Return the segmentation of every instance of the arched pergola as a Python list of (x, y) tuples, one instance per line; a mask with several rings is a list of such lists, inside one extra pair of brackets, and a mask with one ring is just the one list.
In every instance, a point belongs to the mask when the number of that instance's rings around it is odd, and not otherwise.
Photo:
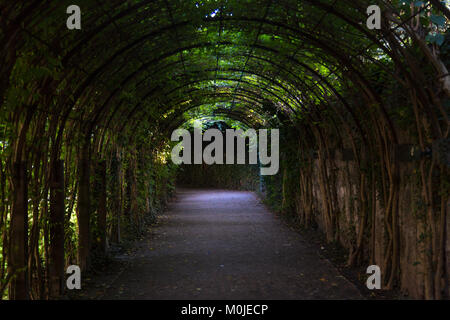
[[(1, 1), (0, 89), (2, 124), (1, 142), (4, 154), (1, 160), (4, 186), (0, 229), (11, 231), (2, 244), (8, 243), (8, 271), (4, 267), (0, 279), (8, 279), (11, 298), (37, 297), (37, 287), (42, 287), (39, 271), (17, 271), (37, 265), (40, 269), (54, 259), (60, 262), (47, 273), (51, 279), (59, 279), (64, 257), (62, 239), (69, 237), (63, 228), (43, 230), (42, 222), (72, 221), (74, 206), (77, 213), (77, 263), (85, 270), (89, 264), (93, 214), (100, 215), (102, 221), (122, 204), (117, 199), (123, 191), (112, 187), (106, 200), (107, 187), (93, 184), (94, 171), (107, 171), (123, 184), (122, 167), (127, 167), (129, 192), (139, 194), (137, 172), (146, 166), (140, 163), (168, 151), (172, 131), (190, 119), (191, 112), (206, 117), (221, 117), (242, 122), (246, 127), (282, 128), (285, 163), (299, 163), (304, 170), (296, 171), (302, 182), (293, 187), (299, 197), (297, 210), (301, 220), (307, 225), (313, 218), (311, 199), (314, 182), (320, 185), (321, 201), (314, 209), (328, 241), (342, 241), (349, 250), (349, 265), (366, 260), (382, 264), (386, 289), (403, 284), (401, 253), (403, 235), (402, 196), (406, 184), (401, 150), (415, 146), (421, 155), (410, 170), (417, 170), (423, 217), (424, 247), (432, 253), (422, 259), (425, 277), (419, 281), (425, 288), (420, 295), (430, 298), (442, 298), (444, 273), (448, 187), (448, 167), (438, 156), (426, 157), (426, 153), (440, 154), (436, 146), (448, 140), (448, 100), (450, 93), (450, 78), (446, 65), (449, 55), (448, 25), (449, 9), (438, 1), (425, 1), (422, 7), (409, 6), (410, 1), (324, 0), (256, 0), (190, 1), (184, 0), (76, 1), (82, 12), (82, 30), (68, 30), (66, 9), (73, 1), (34, 1), (23, 2)], [(358, 214), (347, 223), (354, 229), (352, 236), (343, 236), (342, 226), (347, 225), (339, 204), (337, 172), (342, 169), (333, 155), (347, 150), (354, 162), (350, 170), (356, 192)], [(367, 8), (375, 3), (382, 9), (381, 30), (367, 28)], [(54, 245), (46, 240), (51, 253), (45, 265), (37, 259), (43, 254), (38, 244), (43, 234), (61, 239)], [(69, 200), (58, 197), (56, 180), (65, 182), (64, 192), (72, 195)], [(111, 239), (118, 224), (114, 219), (110, 227), (101, 224), (102, 240), (108, 227)], [(59, 292), (58, 284), (48, 280), (49, 297)], [(138, 211), (138, 201), (130, 197), (127, 211)], [(427, 23), (416, 27), (415, 16), (420, 14)], [(382, 222), (375, 231), (375, 221)]]

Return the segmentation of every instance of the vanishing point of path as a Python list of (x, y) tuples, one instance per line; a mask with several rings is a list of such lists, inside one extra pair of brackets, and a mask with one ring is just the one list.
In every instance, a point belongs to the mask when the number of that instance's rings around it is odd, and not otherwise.
[(297, 233), (291, 230), (264, 207), (253, 193), (236, 191), (193, 189), (178, 189), (176, 199), (169, 207), (160, 224), (143, 240), (139, 244), (137, 252), (130, 259), (128, 267), (117, 277), (101, 298), (106, 299), (314, 299), (362, 299), (359, 291), (348, 281), (326, 260), (321, 258), (311, 246)]

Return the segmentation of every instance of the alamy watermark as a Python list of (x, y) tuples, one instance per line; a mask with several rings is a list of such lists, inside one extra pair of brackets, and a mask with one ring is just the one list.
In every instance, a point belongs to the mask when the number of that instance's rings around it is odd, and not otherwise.
[[(66, 12), (69, 16), (66, 21), (66, 25), (69, 30), (81, 30), (81, 9), (78, 5), (74, 5), (74, 4), (67, 7)], [(370, 5), (367, 9), (368, 18), (366, 22), (367, 28), (371, 30), (376, 29), (381, 29), (381, 10), (379, 6), (375, 5)]]
[(81, 30), (81, 10), (79, 6), (77, 5), (71, 5), (67, 7), (66, 12), (66, 13), (70, 15), (67, 19), (66, 24), (67, 28), (70, 30)]
[(377, 289), (381, 289), (381, 270), (379, 266), (375, 265), (370, 265), (367, 269), (366, 273), (371, 275), (367, 278), (366, 284), (367, 288), (371, 290)]
[(75, 265), (71, 265), (67, 268), (66, 273), (71, 275), (67, 277), (66, 284), (66, 285), (69, 290), (77, 289), (81, 289), (81, 271), (79, 266)]
[[(225, 161), (226, 164), (235, 164), (235, 159), (237, 164), (246, 164), (248, 160), (248, 164), (258, 164), (258, 158), (261, 165), (261, 175), (275, 175), (279, 169), (279, 129), (274, 129), (270, 130), (270, 154), (269, 156), (268, 137), (268, 129), (261, 129), (257, 132), (255, 129), (241, 130), (227, 129), (225, 138), (226, 142)], [(182, 141), (173, 148), (171, 154), (172, 161), (176, 164), (192, 164), (192, 157), (194, 164), (200, 164), (204, 163), (209, 165), (216, 164), (224, 164), (224, 141), (223, 132), (217, 129), (208, 129), (202, 134), (202, 129), (194, 128), (193, 145), (192, 142), (191, 133), (185, 129), (178, 129), (173, 132), (171, 138), (172, 141)], [(203, 142), (210, 142), (205, 148)], [(246, 138), (249, 142), (247, 151)], [(235, 140), (237, 153), (235, 157)], [(246, 158), (247, 153), (249, 159)]]

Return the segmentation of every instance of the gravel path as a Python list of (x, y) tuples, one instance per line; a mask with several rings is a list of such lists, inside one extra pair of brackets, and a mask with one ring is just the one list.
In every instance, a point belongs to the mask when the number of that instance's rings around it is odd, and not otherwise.
[(147, 237), (139, 243), (136, 253), (130, 257), (126, 257), (129, 265), (114, 281), (104, 294), (102, 299), (300, 299), (362, 299), (359, 291), (348, 281), (326, 260), (320, 257), (314, 249), (306, 243), (299, 234), (293, 231), (279, 220), (262, 205), (253, 193), (236, 191), (193, 189), (177, 189), (177, 200), (173, 202), (157, 227), (153, 228)]

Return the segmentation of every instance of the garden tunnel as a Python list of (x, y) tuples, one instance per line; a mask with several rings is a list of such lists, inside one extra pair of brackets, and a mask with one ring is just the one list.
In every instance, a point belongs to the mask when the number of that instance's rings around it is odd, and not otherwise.
[[(298, 0), (232, 0), (204, 1), (172, 0), (137, 0), (17, 1), (1, 0), (0, 96), (1, 106), (0, 296), (12, 299), (58, 298), (63, 292), (64, 268), (74, 263), (86, 271), (94, 257), (105, 253), (106, 246), (142, 230), (144, 223), (163, 209), (173, 189), (178, 168), (169, 161), (171, 131), (196, 119), (241, 123), (244, 128), (280, 128), (281, 172), (266, 179), (267, 199), (276, 210), (305, 227), (316, 225), (329, 242), (339, 242), (348, 252), (348, 265), (379, 264), (385, 289), (396, 288), (416, 298), (441, 299), (448, 295), (449, 249), (448, 226), (449, 163), (448, 152), (450, 77), (447, 66), (450, 60), (449, 7), (440, 1)], [(66, 28), (67, 8), (75, 3), (81, 10), (81, 30)], [(381, 25), (378, 30), (366, 27), (369, 5), (381, 7)]]

